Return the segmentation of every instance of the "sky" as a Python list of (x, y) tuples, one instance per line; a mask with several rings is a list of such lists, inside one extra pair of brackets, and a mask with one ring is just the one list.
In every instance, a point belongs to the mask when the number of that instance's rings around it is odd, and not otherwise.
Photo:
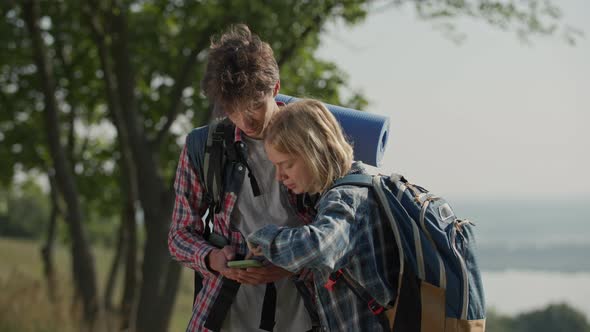
[(590, 65), (590, 2), (586, 0), (561, 0), (556, 2), (564, 12), (563, 22), (585, 32), (572, 47), (559, 35), (544, 37), (533, 37), (528, 44), (522, 42), (514, 32), (503, 31), (478, 21), (460, 20), (456, 28), (467, 37), (461, 44), (454, 43), (430, 22), (418, 20), (412, 8), (393, 8), (370, 14), (364, 22), (351, 28), (339, 23), (332, 23), (323, 34), (317, 57), (334, 62), (348, 74), (351, 88), (364, 93), (370, 104), (367, 111), (390, 116), (391, 121), (387, 148), (381, 169), (383, 173), (397, 172), (439, 194), (464, 199), (590, 199)]

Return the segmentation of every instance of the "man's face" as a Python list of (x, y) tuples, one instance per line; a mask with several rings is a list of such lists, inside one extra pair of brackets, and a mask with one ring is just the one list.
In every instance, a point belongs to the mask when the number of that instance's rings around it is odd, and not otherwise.
[(259, 101), (252, 103), (250, 107), (246, 109), (238, 109), (228, 114), (227, 115), (230, 120), (246, 135), (252, 138), (258, 139), (262, 138), (267, 125), (270, 119), (278, 107), (274, 99), (273, 94), (270, 93)]
[(268, 157), (275, 167), (277, 181), (281, 182), (294, 193), (298, 194), (306, 192), (309, 192), (313, 180), (311, 172), (304, 162), (303, 159), (297, 156), (279, 152), (270, 144), (265, 144), (265, 149)]

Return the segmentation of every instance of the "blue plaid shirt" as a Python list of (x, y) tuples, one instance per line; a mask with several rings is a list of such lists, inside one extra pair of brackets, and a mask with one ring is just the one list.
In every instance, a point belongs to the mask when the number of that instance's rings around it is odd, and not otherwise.
[[(313, 272), (319, 312), (322, 324), (329, 331), (382, 331), (378, 318), (369, 309), (367, 303), (363, 302), (343, 281), (337, 282), (333, 290), (328, 292), (324, 285), (333, 271), (343, 268), (373, 296), (382, 305), (391, 304), (396, 288), (395, 284), (397, 267), (392, 266), (395, 252), (392, 233), (384, 228), (389, 227), (386, 220), (381, 221), (381, 216), (373, 192), (368, 188), (346, 185), (329, 190), (317, 202), (317, 215), (312, 224), (296, 228), (280, 227), (273, 225), (268, 225), (253, 233), (248, 237), (248, 241), (260, 246), (265, 256), (274, 264), (290, 271), (297, 271), (303, 268), (310, 268)], [(366, 173), (360, 162), (355, 162), (350, 173)]]

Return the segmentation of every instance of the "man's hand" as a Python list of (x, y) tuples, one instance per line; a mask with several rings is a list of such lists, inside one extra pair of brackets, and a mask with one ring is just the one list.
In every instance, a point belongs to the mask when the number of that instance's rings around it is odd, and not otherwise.
[(264, 267), (256, 267), (244, 269), (227, 267), (227, 262), (235, 259), (235, 250), (230, 246), (226, 246), (222, 249), (213, 249), (208, 256), (208, 262), (210, 269), (216, 272), (227, 278), (241, 283), (254, 285), (267, 283), (276, 281), (292, 275), (293, 273), (272, 264), (265, 265)]
[(209, 253), (208, 257), (208, 265), (210, 269), (216, 272), (229, 279), (238, 281), (238, 275), (239, 269), (227, 268), (227, 262), (233, 260), (235, 257), (235, 253), (234, 249), (230, 246), (226, 246), (221, 249), (214, 249)]
[(294, 274), (286, 270), (274, 265), (270, 264), (263, 267), (255, 267), (244, 269), (231, 269), (236, 271), (236, 278), (235, 280), (241, 283), (254, 285), (261, 284), (265, 284), (270, 282), (274, 282)]

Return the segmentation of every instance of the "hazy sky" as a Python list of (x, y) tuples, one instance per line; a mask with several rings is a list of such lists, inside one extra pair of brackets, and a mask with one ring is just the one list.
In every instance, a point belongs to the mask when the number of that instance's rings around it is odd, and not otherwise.
[(559, 36), (532, 38), (532, 45), (523, 44), (513, 32), (504, 32), (480, 22), (461, 21), (457, 28), (468, 37), (460, 46), (447, 39), (431, 23), (417, 20), (411, 8), (392, 9), (370, 15), (363, 23), (352, 28), (339, 24), (333, 24), (324, 35), (318, 57), (336, 62), (349, 75), (352, 88), (362, 91), (371, 103), (367, 111), (389, 115), (391, 119), (390, 137), (383, 168), (388, 172), (397, 171), (436, 192), (458, 198), (520, 197), (525, 198), (577, 197), (590, 198), (590, 42), (590, 2), (586, 0), (556, 1), (564, 11), (564, 21), (586, 33), (573, 48)]

